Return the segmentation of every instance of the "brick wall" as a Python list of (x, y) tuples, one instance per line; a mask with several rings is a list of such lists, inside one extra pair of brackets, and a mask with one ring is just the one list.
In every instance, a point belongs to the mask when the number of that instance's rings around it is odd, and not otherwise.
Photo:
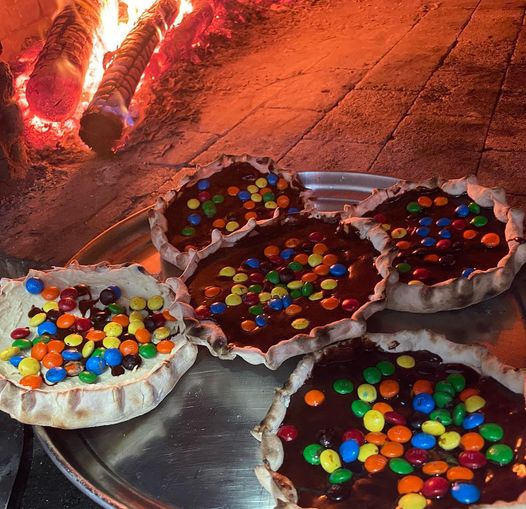
[(0, 0), (0, 39), (4, 49), (4, 53), (0, 58), (7, 61), (14, 59), (17, 56), (25, 41), (28, 37), (43, 36), (50, 25), (53, 16), (57, 10), (59, 0)]

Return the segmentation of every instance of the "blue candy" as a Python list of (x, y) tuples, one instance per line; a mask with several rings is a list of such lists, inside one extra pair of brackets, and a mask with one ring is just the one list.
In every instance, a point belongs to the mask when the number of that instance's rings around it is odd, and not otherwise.
[(450, 239), (451, 237), (451, 231), (447, 229), (443, 229), (438, 232), (438, 233), (440, 237), (446, 239)]
[(452, 485), (451, 492), (452, 497), (457, 501), (463, 504), (469, 505), (477, 502), (480, 498), (480, 490), (476, 485), (467, 483), (457, 482)]
[(475, 412), (465, 417), (462, 426), (464, 429), (469, 430), (473, 429), (483, 424), (485, 419), (483, 414), (479, 412)]
[(18, 356), (14, 356), (9, 359), (10, 364), (17, 368), (20, 363), (24, 358), (24, 356), (20, 355), (16, 355)]
[(295, 255), (295, 250), (291, 248), (286, 248), (280, 252), (280, 257), (285, 260), (289, 260), (291, 258)]
[(39, 278), (31, 277), (33, 278), (28, 278), (25, 283), (25, 287), (28, 292), (32, 294), (40, 294), (44, 288), (44, 284), (42, 280)]
[(436, 221), (436, 225), (440, 227), (445, 227), (450, 225), (452, 221), (451, 220), (450, 218), (444, 217), (442, 218), (441, 218)]
[(268, 305), (272, 310), (279, 311), (283, 309), (284, 304), (281, 298), (273, 298), (268, 301)]
[(78, 351), (74, 349), (67, 349), (62, 352), (62, 356), (64, 360), (69, 361), (77, 361), (81, 359), (82, 358), (82, 354)]
[(209, 188), (210, 186), (210, 182), (206, 179), (202, 179), (204, 180), (200, 180), (197, 184), (197, 187), (199, 191), (203, 191)]
[(200, 224), (201, 222), (201, 217), (199, 214), (193, 213), (188, 216), (187, 219), (190, 224), (195, 226)]
[(350, 463), (356, 460), (358, 456), (359, 452), (359, 445), (355, 440), (351, 439), (345, 441), (340, 445), (339, 449), (339, 453), (342, 459), (346, 463)]
[(429, 235), (430, 231), (430, 229), (426, 227), (420, 227), (416, 229), (416, 234), (422, 237), (426, 237)]
[(348, 273), (347, 272), (347, 268), (345, 265), (341, 264), (335, 264), (331, 266), (330, 267), (329, 271), (332, 276), (339, 277), (343, 276)]
[(278, 182), (278, 178), (279, 179), (277, 175), (273, 173), (268, 173), (267, 177), (266, 177), (268, 184), (273, 185), (274, 185)]
[(104, 360), (108, 366), (112, 367), (113, 366), (117, 366), (121, 364), (123, 356), (122, 355), (118, 348), (108, 348), (104, 353)]
[(88, 358), (85, 366), (87, 370), (97, 375), (101, 375), (107, 367), (106, 363), (103, 357), (97, 356), (93, 356)]
[(411, 443), (414, 447), (427, 450), (433, 448), (436, 444), (436, 439), (434, 436), (427, 433), (415, 433), (411, 439)]
[(426, 247), (431, 247), (435, 245), (437, 240), (432, 237), (424, 237), (426, 238), (422, 239), (421, 244), (425, 246)]
[(64, 368), (60, 367), (54, 367), (50, 369), (46, 373), (45, 377), (48, 382), (53, 383), (57, 383), (62, 381), (66, 378), (67, 374), (66, 370)]
[(285, 308), (289, 307), (292, 303), (293, 302), (291, 297), (290, 295), (286, 295), (281, 298), (281, 299), (283, 306), (283, 308)]
[(469, 208), (466, 204), (460, 204), (455, 210), (455, 214), (459, 217), (463, 218), (467, 217), (470, 213), (470, 209)]
[(250, 258), (246, 260), (245, 259), (244, 263), (247, 267), (254, 268), (259, 268), (260, 266), (260, 262), (258, 259), (254, 258)]
[(288, 214), (291, 215), (299, 213), (301, 211), (297, 208), (293, 207), (288, 209)]
[(433, 398), (430, 394), (424, 393), (420, 393), (413, 398), (412, 403), (413, 409), (419, 412), (423, 413), (428, 414), (434, 410), (435, 406), (435, 402)]
[(116, 301), (117, 300), (120, 299), (120, 298), (122, 294), (121, 288), (115, 285), (112, 285), (108, 287), (112, 291), (115, 296)]
[(46, 321), (42, 323), (37, 327), (37, 335), (42, 335), (47, 334), (52, 335), (56, 334), (57, 330), (57, 328), (56, 324), (50, 321)]
[(419, 225), (422, 226), (426, 227), (431, 226), (431, 225), (433, 221), (432, 217), (427, 216), (422, 218), (419, 221)]
[(255, 319), (256, 324), (260, 327), (263, 327), (267, 325), (267, 317), (264, 315), (257, 315)]
[(468, 278), (470, 274), (474, 272), (475, 269), (471, 267), (470, 267), (463, 270), (461, 275), (465, 278)]
[(242, 202), (250, 200), (251, 196), (250, 192), (246, 190), (242, 190), (238, 192), (237, 196)]
[(210, 305), (210, 310), (212, 314), (221, 314), (225, 312), (227, 308), (227, 305), (223, 302), (215, 302)]

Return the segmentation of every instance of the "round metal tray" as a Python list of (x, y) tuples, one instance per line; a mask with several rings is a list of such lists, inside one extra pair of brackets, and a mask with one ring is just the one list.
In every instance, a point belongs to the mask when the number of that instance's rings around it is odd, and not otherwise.
[[(273, 507), (271, 498), (260, 486), (253, 473), (253, 467), (260, 462), (259, 444), (250, 436), (249, 430), (263, 418), (271, 402), (275, 388), (282, 385), (299, 359), (290, 359), (279, 370), (271, 371), (262, 366), (252, 366), (240, 360), (220, 361), (201, 350), (195, 364), (158, 408), (146, 415), (117, 425), (73, 431), (36, 427), (35, 431), (51, 458), (63, 473), (85, 493), (102, 506), (110, 508), (193, 508), (264, 509)], [(369, 322), (369, 330), (389, 332), (406, 329), (430, 328), (446, 334), (451, 340), (463, 343), (483, 343), (506, 363), (516, 366), (526, 366), (526, 284), (526, 272), (522, 271), (511, 290), (494, 299), (464, 310), (423, 315), (385, 311), (373, 316)], [(106, 260), (113, 263), (140, 262), (152, 273), (160, 272), (159, 256), (151, 244), (146, 209), (113, 226), (86, 246), (75, 257), (80, 263), (91, 264)], [(347, 202), (363, 199), (374, 187), (386, 187), (396, 182), (392, 178), (356, 173), (326, 172), (307, 172), (299, 174), (305, 185), (313, 189), (320, 210), (338, 210)]]

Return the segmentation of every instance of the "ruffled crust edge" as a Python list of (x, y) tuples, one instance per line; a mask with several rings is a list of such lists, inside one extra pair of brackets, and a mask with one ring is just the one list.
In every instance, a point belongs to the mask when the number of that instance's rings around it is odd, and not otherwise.
[[(391, 268), (395, 252), (389, 246), (389, 238), (382, 228), (369, 219), (357, 218), (349, 218), (340, 222), (346, 228), (357, 228), (361, 238), (367, 238), (379, 253), (375, 261), (376, 267), (382, 278), (375, 286), (369, 300), (354, 312), (351, 317), (313, 328), (308, 334), (301, 333), (273, 345), (266, 353), (253, 346), (240, 347), (230, 344), (221, 327), (211, 320), (196, 321), (196, 324), (187, 331), (188, 337), (193, 343), (207, 347), (212, 354), (224, 360), (232, 360), (238, 355), (251, 364), (263, 364), (270, 369), (276, 369), (286, 360), (295, 356), (316, 351), (328, 345), (344, 339), (359, 337), (365, 333), (366, 327), (365, 321), (373, 314), (383, 309), (387, 287), (397, 280), (397, 274)], [(189, 305), (191, 298), (188, 288), (184, 282), (194, 274), (198, 264), (191, 264), (180, 278), (171, 278), (170, 283), (175, 290), (176, 302), (185, 308), (185, 314), (194, 309)], [(340, 216), (336, 213), (312, 212), (303, 214), (322, 219), (330, 219)]]
[(387, 200), (420, 187), (442, 189), (446, 194), (455, 195), (466, 193), (472, 200), (484, 207), (492, 207), (496, 218), (505, 224), (505, 234), (509, 251), (498, 263), (496, 267), (485, 270), (476, 270), (466, 278), (460, 277), (452, 278), (434, 285), (408, 285), (399, 281), (388, 289), (386, 307), (393, 310), (421, 313), (430, 313), (463, 308), (500, 294), (510, 288), (514, 278), (526, 261), (526, 244), (515, 240), (523, 238), (523, 229), (524, 213), (520, 210), (512, 208), (507, 204), (504, 190), (499, 188), (490, 188), (479, 185), (475, 176), (449, 180), (434, 178), (421, 182), (402, 181), (386, 189), (375, 190), (370, 196), (358, 204), (345, 206), (344, 216), (362, 216), (374, 210)]
[[(182, 252), (170, 243), (166, 233), (168, 229), (168, 223), (165, 213), (169, 206), (177, 199), (178, 195), (186, 185), (195, 185), (199, 180), (208, 178), (235, 163), (247, 163), (263, 174), (275, 171), (288, 181), (292, 188), (298, 188), (300, 184), (294, 173), (279, 168), (275, 162), (270, 157), (257, 157), (245, 154), (239, 156), (223, 154), (214, 161), (202, 167), (198, 165), (195, 169), (183, 169), (184, 173), (177, 187), (158, 199), (148, 213), (152, 242), (160, 254), (166, 274), (173, 274), (170, 266), (166, 267), (166, 262), (180, 271), (184, 271), (191, 265), (195, 265), (202, 259), (215, 252), (222, 247), (229, 245), (246, 236), (257, 226), (262, 226), (277, 221), (279, 214), (279, 208), (275, 209), (273, 216), (269, 219), (257, 221), (251, 219), (235, 232), (225, 235), (219, 229), (214, 229), (211, 234), (210, 243), (197, 251), (193, 249), (187, 252)], [(312, 194), (309, 190), (300, 191), (300, 198), (304, 204), (308, 203)]]
[[(277, 472), (283, 462), (284, 454), (282, 444), (277, 432), (284, 419), (291, 398), (311, 375), (314, 366), (324, 355), (339, 347), (335, 345), (304, 357), (298, 364), (283, 387), (277, 390), (269, 411), (263, 420), (252, 431), (253, 436), (260, 441), (263, 463), (255, 468), (255, 473), (261, 485), (272, 495), (276, 502), (276, 508), (287, 509), (302, 509), (297, 505), (298, 497), (293, 482), (285, 476)], [(441, 335), (429, 330), (403, 331), (395, 333), (370, 333), (365, 335), (364, 339), (373, 343), (383, 350), (391, 352), (427, 350), (442, 357), (443, 361), (465, 364), (483, 375), (492, 377), (514, 392), (525, 394), (526, 369), (517, 369), (503, 364), (482, 346), (464, 345), (451, 342)], [(475, 509), (505, 507), (524, 508), (526, 503), (526, 490), (513, 502), (498, 501), (493, 504), (485, 504), (469, 506)]]
[[(0, 409), (25, 424), (47, 426), (65, 429), (74, 429), (114, 424), (139, 416), (153, 409), (165, 398), (188, 369), (194, 364), (197, 354), (197, 347), (189, 342), (183, 334), (186, 317), (182, 313), (182, 307), (173, 305), (174, 292), (169, 284), (160, 283), (146, 272), (143, 267), (137, 264), (125, 265), (111, 265), (104, 263), (88, 266), (80, 266), (75, 262), (64, 268), (55, 268), (48, 271), (31, 270), (26, 277), (45, 277), (50, 274), (75, 284), (81, 282), (90, 284), (90, 277), (97, 277), (97, 281), (106, 280), (108, 285), (120, 282), (124, 273), (131, 275), (135, 281), (153, 281), (167, 294), (171, 296), (171, 302), (166, 306), (172, 315), (180, 321), (180, 332), (175, 338), (176, 345), (170, 354), (164, 355), (147, 369), (138, 369), (135, 376), (129, 376), (125, 382), (119, 382), (117, 377), (115, 384), (85, 385), (60, 389), (55, 386), (53, 390), (39, 389), (28, 389), (0, 373)], [(0, 303), (6, 303), (9, 295), (9, 289), (21, 284), (26, 278), (14, 280), (4, 279), (0, 282)]]

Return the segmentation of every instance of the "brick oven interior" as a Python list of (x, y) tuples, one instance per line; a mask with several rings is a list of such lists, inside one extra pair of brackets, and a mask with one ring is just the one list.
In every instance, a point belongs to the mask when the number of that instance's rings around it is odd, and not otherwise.
[[(138, 99), (136, 125), (112, 156), (101, 157), (85, 147), (74, 132), (48, 147), (35, 146), (25, 134), (15, 140), (7, 111), (16, 111), (17, 105), (4, 96), (0, 109), (0, 144), (5, 150), (18, 142), (14, 157), (0, 161), (0, 275), (23, 275), (29, 266), (63, 265), (80, 247), (114, 223), (147, 206), (177, 181), (178, 169), (188, 164), (208, 162), (223, 153), (247, 153), (272, 157), (284, 167), (296, 170), (337, 170), (360, 171), (416, 180), (439, 174), (447, 179), (475, 173), (483, 184), (506, 187), (511, 204), (524, 207), (526, 203), (526, 182), (522, 169), (526, 159), (526, 109), (524, 105), (526, 57), (525, 0), (507, 0), (498, 4), (490, 0), (397, 1), (373, 0), (299, 0), (238, 2), (229, 0), (223, 29), (207, 35), (201, 45), (181, 55), (160, 78), (141, 89)], [(53, 0), (17, 0), (0, 4), (0, 40), (4, 49), (0, 59), (12, 64), (13, 73), (19, 71), (19, 58), (29, 42), (44, 36), (60, 6)]]

